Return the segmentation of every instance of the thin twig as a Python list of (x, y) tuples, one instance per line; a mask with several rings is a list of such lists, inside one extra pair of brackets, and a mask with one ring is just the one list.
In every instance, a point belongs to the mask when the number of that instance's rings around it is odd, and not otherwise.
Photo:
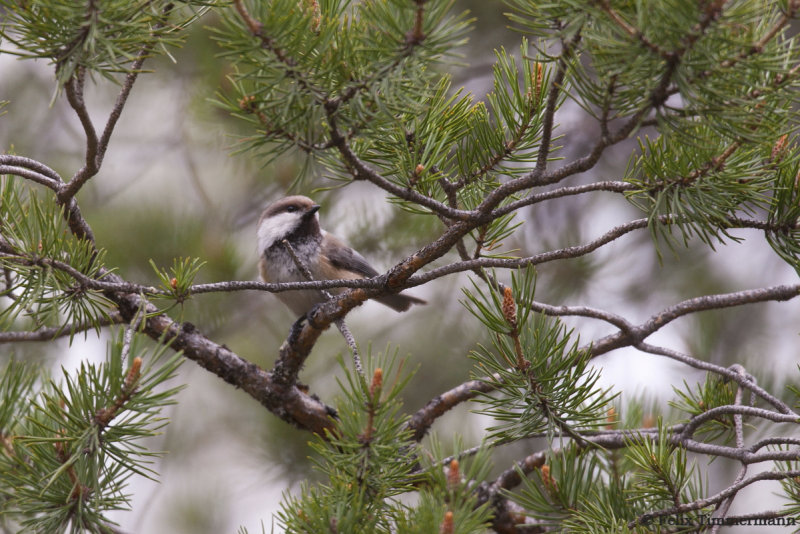
[(345, 322), (344, 319), (339, 319), (334, 322), (348, 345), (351, 351), (355, 370), (363, 379), (365, 376), (357, 346), (355, 339)]
[(141, 322), (144, 318), (144, 304), (146, 301), (143, 296), (140, 295), (141, 299), (142, 307), (133, 317), (125, 330), (121, 354), (121, 359), (123, 363), (126, 361), (131, 349), (133, 339), (133, 335), (135, 331), (139, 330)]
[[(84, 166), (79, 170), (71, 181), (74, 182), (85, 175), (91, 176), (97, 173), (97, 163), (96, 159), (98, 144), (98, 140), (95, 128), (87, 109), (84, 99), (84, 92), (86, 73), (86, 68), (83, 66), (78, 66), (75, 72), (65, 85), (65, 89), (68, 101), (70, 105), (76, 113), (83, 128), (86, 139), (86, 150)], [(63, 201), (66, 203), (72, 195), (64, 197)]]

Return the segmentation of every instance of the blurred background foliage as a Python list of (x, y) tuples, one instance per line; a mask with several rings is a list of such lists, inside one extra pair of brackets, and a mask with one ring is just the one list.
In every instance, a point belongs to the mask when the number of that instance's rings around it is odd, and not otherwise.
[[(129, 281), (158, 285), (149, 260), (166, 269), (178, 257), (198, 257), (206, 262), (195, 282), (256, 279), (255, 223), (264, 204), (287, 193), (300, 172), (314, 176), (297, 192), (312, 195), (323, 207), (320, 216), (326, 228), (349, 242), (381, 270), (388, 268), (441, 231), (434, 217), (417, 217), (383, 202), (383, 193), (363, 183), (316, 192), (337, 185), (300, 155), (285, 156), (267, 164), (249, 155), (234, 155), (243, 126), (211, 101), (228, 90), (230, 68), (210, 36), (220, 21), (210, 12), (191, 28), (184, 45), (145, 64), (153, 72), (140, 77), (118, 125), (101, 172), (79, 194), (79, 203), (101, 246), (107, 246), (107, 260)], [(131, 532), (228, 533), (243, 524), (253, 530), (276, 509), (281, 492), (317, 475), (310, 470), (308, 434), (286, 425), (249, 398), (200, 368), (183, 364), (178, 381), (188, 384), (169, 413), (171, 423), (152, 446), (169, 452), (156, 467), (162, 481), (134, 480), (133, 513), (119, 512), (111, 517)], [(795, 280), (796, 274), (759, 238), (718, 248), (713, 266), (702, 243), (658, 258), (646, 232), (631, 234), (589, 256), (540, 268), (536, 299), (555, 304), (591, 304), (639, 321), (664, 306), (691, 297)], [(395, 350), (417, 374), (404, 391), (405, 409), (413, 412), (437, 394), (469, 378), (471, 362), (467, 357), (484, 332), (460, 304), (465, 277), (453, 275), (412, 291), (430, 302), (400, 317), (372, 302), (351, 314), (348, 322), (357, 340), (375, 352)], [(84, 144), (80, 125), (62, 97), (50, 104), (55, 88), (53, 68), (43, 60), (23, 61), (0, 54), (0, 99), (10, 101), (0, 122), (0, 149), (41, 160), (68, 177), (82, 164)], [(724, 366), (739, 361), (767, 383), (794, 371), (797, 349), (768, 333), (785, 329), (795, 332), (799, 303), (759, 304), (721, 312), (707, 312), (659, 331), (657, 339)], [(273, 297), (256, 291), (195, 296), (172, 314), (194, 323), (210, 337), (263, 367), (270, 367), (294, 317)], [(504, 246), (531, 254), (587, 241), (613, 225), (642, 216), (615, 194), (566, 198), (524, 210), (525, 224)], [(456, 10), (468, 9), (476, 19), (460, 65), (451, 65), (454, 89), (462, 86), (481, 97), (490, 89), (494, 47), (517, 51), (520, 36), (511, 29), (497, 2), (458, 0)], [(625, 392), (622, 402), (637, 394), (659, 405), (672, 384), (702, 380), (702, 376), (652, 357), (622, 350), (597, 359), (603, 383)], [(102, 360), (105, 346), (91, 334), (66, 342), (3, 346), (2, 361), (15, 357), (36, 360), (52, 368), (77, 366), (80, 359)], [(325, 400), (336, 394), (337, 354), (346, 354), (346, 345), (334, 329), (322, 336), (300, 378)], [(595, 136), (594, 120), (568, 101), (558, 116), (563, 158), (584, 153)], [(434, 429), (440, 435), (462, 432), (467, 446), (475, 444), (486, 421), (461, 407), (439, 420)], [(591, 174), (571, 181), (621, 178), (634, 145), (624, 142), (609, 152)], [(88, 86), (86, 100), (94, 117), (102, 118), (110, 108), (118, 88), (107, 83)], [(570, 319), (566, 326), (577, 327), (584, 341), (609, 332), (607, 325)], [(534, 448), (529, 440), (501, 449), (495, 465)], [(735, 235), (756, 236), (756, 231), (739, 230)]]

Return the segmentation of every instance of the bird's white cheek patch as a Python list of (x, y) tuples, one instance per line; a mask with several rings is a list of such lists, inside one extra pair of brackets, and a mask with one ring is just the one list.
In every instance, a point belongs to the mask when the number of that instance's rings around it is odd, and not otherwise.
[(295, 229), (299, 221), (298, 215), (294, 213), (282, 213), (264, 220), (260, 225), (257, 231), (258, 246), (259, 254), (267, 249), (278, 241), (286, 237), (291, 231)]

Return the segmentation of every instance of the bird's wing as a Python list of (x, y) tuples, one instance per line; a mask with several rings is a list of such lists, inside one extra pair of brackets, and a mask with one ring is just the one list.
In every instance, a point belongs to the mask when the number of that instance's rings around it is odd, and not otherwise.
[(333, 267), (358, 274), (366, 278), (371, 278), (380, 274), (357, 252), (344, 244), (341, 240), (330, 234), (326, 233), (323, 243), (323, 253), (329, 260)]

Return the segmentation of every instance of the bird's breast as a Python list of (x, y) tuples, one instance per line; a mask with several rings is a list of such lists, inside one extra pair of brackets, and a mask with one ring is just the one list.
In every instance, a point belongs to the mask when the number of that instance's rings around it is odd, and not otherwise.
[[(265, 281), (275, 283), (306, 281), (305, 277), (292, 256), (286, 246), (279, 242), (263, 251), (261, 257), (260, 268), (262, 277)], [(318, 279), (317, 274), (319, 267), (319, 256), (320, 248), (319, 244), (311, 240), (307, 240), (290, 244), (295, 254), (304, 267), (310, 271), (314, 279)]]

